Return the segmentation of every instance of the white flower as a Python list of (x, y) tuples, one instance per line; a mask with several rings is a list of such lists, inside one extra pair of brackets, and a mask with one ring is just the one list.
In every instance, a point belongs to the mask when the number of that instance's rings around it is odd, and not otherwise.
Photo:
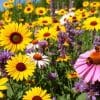
[(61, 17), (60, 21), (61, 25), (64, 25), (69, 18), (70, 16), (74, 16), (76, 14), (74, 12), (70, 12), (66, 14)]
[(34, 61), (36, 65), (40, 68), (46, 67), (46, 65), (48, 65), (50, 61), (48, 58), (48, 56), (46, 56), (38, 52), (34, 53), (36, 52), (30, 52), (32, 53), (27, 53), (27, 54), (32, 60), (33, 61)]
[(38, 42), (40, 42), (38, 40), (34, 40), (29, 44), (27, 45), (26, 49), (31, 49), (35, 50), (35, 49), (39, 48), (39, 46)]

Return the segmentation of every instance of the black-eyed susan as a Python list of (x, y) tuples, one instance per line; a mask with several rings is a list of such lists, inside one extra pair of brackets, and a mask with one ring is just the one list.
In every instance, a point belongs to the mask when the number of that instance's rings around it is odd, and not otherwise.
[(8, 8), (9, 6), (9, 2), (5, 1), (4, 3), (3, 1), (3, 6), (4, 8)]
[(51, 2), (51, 0), (46, 0), (46, 3), (50, 4)]
[(64, 9), (59, 9), (61, 10), (57, 11), (58, 16), (59, 15), (63, 15), (67, 13), (68, 12)]
[(80, 8), (81, 9), (77, 9), (75, 12), (75, 15), (78, 15), (87, 11), (86, 9)]
[(9, 7), (10, 9), (14, 7), (13, 3), (9, 3), (8, 9)]
[(53, 26), (56, 31), (59, 32), (59, 31), (66, 32), (66, 30), (65, 26), (60, 24), (61, 23), (56, 23), (58, 24), (54, 24)]
[(36, 52), (30, 52), (32, 53), (27, 53), (27, 54), (35, 63), (39, 68), (43, 68), (47, 66), (45, 65), (48, 65), (50, 61), (48, 57), (48, 56), (41, 54), (43, 53), (38, 52), (34, 53)]
[(5, 69), (9, 76), (13, 78), (13, 79), (17, 81), (21, 81), (25, 79), (26, 80), (30, 77), (28, 76), (32, 76), (35, 71), (35, 67), (36, 69), (35, 64), (33, 61), (32, 62), (28, 56), (20, 54), (17, 55), (12, 57), (11, 58), (11, 59), (7, 61), (6, 68)]
[(34, 6), (33, 5), (29, 5), (24, 8), (24, 12), (25, 14), (29, 14), (33, 12), (34, 8)]
[(24, 95), (22, 100), (52, 100), (51, 97), (51, 95), (47, 93), (47, 90), (44, 90), (40, 87), (35, 87), (33, 88), (32, 88), (26, 92), (26, 95)]
[(42, 7), (37, 7), (35, 11), (37, 15), (45, 15), (47, 12), (46, 8)]
[(56, 61), (59, 62), (66, 62), (71, 59), (70, 56), (65, 55), (64, 57), (62, 56), (58, 57)]
[(66, 72), (66, 76), (69, 80), (70, 79), (78, 78), (78, 73), (76, 72)]
[(45, 25), (46, 26), (52, 24), (52, 18), (48, 16), (44, 16), (46, 17), (40, 17), (38, 20), (38, 22), (40, 26), (44, 26)]
[(68, 19), (68, 21), (72, 23), (75, 22), (79, 22), (80, 20), (78, 17), (78, 16), (73, 15), (75, 16), (70, 16)]
[(87, 19), (83, 22), (83, 28), (87, 30), (94, 30), (98, 31), (100, 28), (100, 18), (95, 17), (91, 17)]
[(90, 7), (94, 8), (98, 8), (99, 6), (99, 2), (91, 2), (90, 5)]
[(13, 3), (14, 3), (15, 0), (8, 0), (8, 2)]
[(92, 15), (99, 13), (98, 12), (98, 10), (93, 8), (89, 10), (89, 14)]
[(89, 6), (89, 2), (88, 1), (84, 1), (83, 3), (83, 7), (85, 7)]
[(51, 39), (55, 39), (53, 40), (57, 39), (57, 32), (54, 28), (50, 27), (51, 28), (45, 27), (41, 29), (36, 33), (36, 35), (35, 36), (37, 40)]
[(4, 46), (4, 49), (11, 50), (12, 52), (16, 52), (20, 50), (23, 51), (25, 49), (26, 45), (30, 43), (32, 39), (30, 37), (32, 33), (32, 32), (29, 31), (25, 26), (20, 23), (20, 24), (12, 22), (11, 24), (10, 22), (7, 26), (6, 24), (2, 30), (1, 28), (0, 38), (1, 36), (0, 41), (0, 46)]
[(5, 21), (3, 22), (10, 23), (12, 19), (10, 18), (12, 17), (5, 17), (4, 20)]
[(3, 95), (2, 90), (7, 90), (7, 86), (4, 84), (7, 83), (8, 79), (6, 78), (1, 78), (0, 81), (0, 98), (3, 98), (4, 94)]
[(82, 13), (77, 17), (80, 19), (86, 19), (90, 14), (88, 12), (84, 12)]
[(22, 9), (22, 4), (20, 3), (18, 3), (17, 6), (18, 9)]

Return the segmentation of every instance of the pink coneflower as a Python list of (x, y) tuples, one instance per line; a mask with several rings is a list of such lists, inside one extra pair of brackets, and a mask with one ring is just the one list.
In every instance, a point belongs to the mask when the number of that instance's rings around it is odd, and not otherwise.
[(84, 82), (88, 83), (89, 82), (96, 83), (94, 82), (99, 81), (100, 83), (100, 46), (98, 47), (96, 47), (96, 48), (86, 52), (80, 55), (76, 62), (74, 66), (75, 69), (79, 75), (84, 81)]

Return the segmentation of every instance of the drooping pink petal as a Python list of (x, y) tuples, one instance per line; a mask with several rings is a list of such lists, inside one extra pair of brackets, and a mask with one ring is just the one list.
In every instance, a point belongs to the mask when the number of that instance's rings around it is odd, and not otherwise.
[(87, 82), (85, 83), (91, 82), (95, 73), (96, 67), (93, 66), (84, 78), (84, 82)]
[(93, 83), (94, 82), (100, 79), (100, 67), (95, 65), (94, 66), (96, 69), (95, 73), (92, 79)]
[(78, 74), (83, 72), (84, 71), (88, 68), (88, 65), (86, 64), (83, 65), (78, 67), (77, 66), (76, 70)]
[(90, 66), (89, 65), (86, 69), (79, 73), (80, 77), (84, 78), (89, 72), (92, 68), (93, 65)]

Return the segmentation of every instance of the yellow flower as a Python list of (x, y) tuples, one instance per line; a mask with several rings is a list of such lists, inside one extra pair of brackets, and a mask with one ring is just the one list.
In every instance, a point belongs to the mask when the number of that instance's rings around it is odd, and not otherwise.
[(46, 3), (50, 4), (51, 0), (46, 0)]
[(80, 21), (79, 16), (70, 16), (68, 19), (68, 21), (72, 23), (75, 22), (79, 22)]
[(87, 30), (94, 30), (98, 31), (100, 28), (100, 18), (92, 17), (91, 17), (87, 19), (83, 22), (83, 28)]
[(78, 78), (78, 76), (77, 72), (69, 72), (71, 73), (66, 72), (66, 77), (69, 79)]
[(81, 20), (82, 19), (88, 18), (87, 17), (90, 15), (89, 12), (84, 12), (82, 13), (77, 17)]
[(7, 1), (3, 2), (3, 6), (4, 8), (8, 8), (9, 6), (9, 2), (5, 2)]
[(99, 6), (99, 2), (91, 2), (90, 5), (90, 7), (94, 8), (98, 8)]
[(95, 9), (93, 8), (89, 10), (89, 14), (92, 15), (97, 14), (99, 12)]
[(59, 9), (61, 10), (57, 11), (58, 16), (59, 15), (63, 15), (67, 13), (68, 12), (64, 9)]
[(11, 50), (12, 52), (16, 52), (20, 50), (23, 51), (25, 49), (26, 45), (28, 45), (31, 41), (32, 39), (30, 37), (32, 33), (32, 32), (29, 31), (24, 25), (16, 23), (12, 22), (14, 23), (9, 23), (7, 26), (6, 24), (2, 30), (1, 28), (0, 38), (1, 36), (0, 41), (0, 46), (4, 46), (4, 49)]
[(22, 4), (20, 3), (18, 3), (17, 6), (18, 9), (22, 9)]
[(11, 3), (10, 2), (8, 8), (13, 8), (15, 6)]
[(84, 1), (83, 3), (83, 7), (85, 7), (89, 6), (89, 2), (88, 1)]
[(1, 78), (0, 81), (0, 98), (3, 98), (4, 95), (3, 94), (1, 91), (2, 90), (6, 90), (7, 88), (8, 87), (4, 84), (7, 83), (8, 79), (6, 78)]
[(52, 100), (51, 97), (51, 95), (47, 93), (47, 90), (44, 90), (40, 87), (33, 87), (35, 88), (30, 88), (32, 89), (28, 91), (27, 90), (26, 95), (24, 95), (22, 100)]
[(12, 19), (10, 18), (12, 17), (5, 17), (4, 20), (6, 23), (10, 23)]
[(80, 8), (81, 9), (77, 9), (75, 12), (75, 16), (76, 15), (80, 16), (78, 15), (87, 11), (86, 9)]
[(35, 37), (37, 37), (35, 38), (39, 40), (50, 39), (55, 39), (53, 40), (57, 39), (57, 32), (54, 28), (50, 27), (52, 28), (45, 27), (41, 29), (37, 32), (39, 33), (36, 33)]
[(66, 30), (65, 26), (64, 26), (59, 23), (55, 24), (53, 26), (56, 31), (59, 32), (59, 31), (66, 32)]
[(15, 0), (8, 0), (9, 3), (14, 3)]
[(37, 15), (45, 15), (47, 12), (46, 8), (42, 7), (40, 7), (36, 8), (36, 11), (35, 11)]
[(44, 16), (46, 17), (41, 17), (38, 19), (38, 23), (40, 26), (44, 26), (45, 25), (46, 26), (52, 24), (52, 18), (48, 16)]
[(24, 13), (29, 14), (33, 12), (34, 8), (32, 5), (29, 5), (25, 7), (24, 12)]
[(35, 64), (32, 60), (31, 62), (31, 60), (28, 56), (20, 54), (17, 55), (13, 57), (9, 60), (7, 62), (6, 68), (5, 69), (9, 76), (13, 78), (13, 79), (17, 81), (21, 81), (25, 79), (27, 80), (30, 76), (32, 76), (35, 71), (35, 67), (36, 69)]
[(58, 62), (62, 61), (60, 62), (66, 62), (71, 59), (70, 56), (65, 55), (64, 57), (60, 56), (61, 57), (58, 57), (56, 61)]

